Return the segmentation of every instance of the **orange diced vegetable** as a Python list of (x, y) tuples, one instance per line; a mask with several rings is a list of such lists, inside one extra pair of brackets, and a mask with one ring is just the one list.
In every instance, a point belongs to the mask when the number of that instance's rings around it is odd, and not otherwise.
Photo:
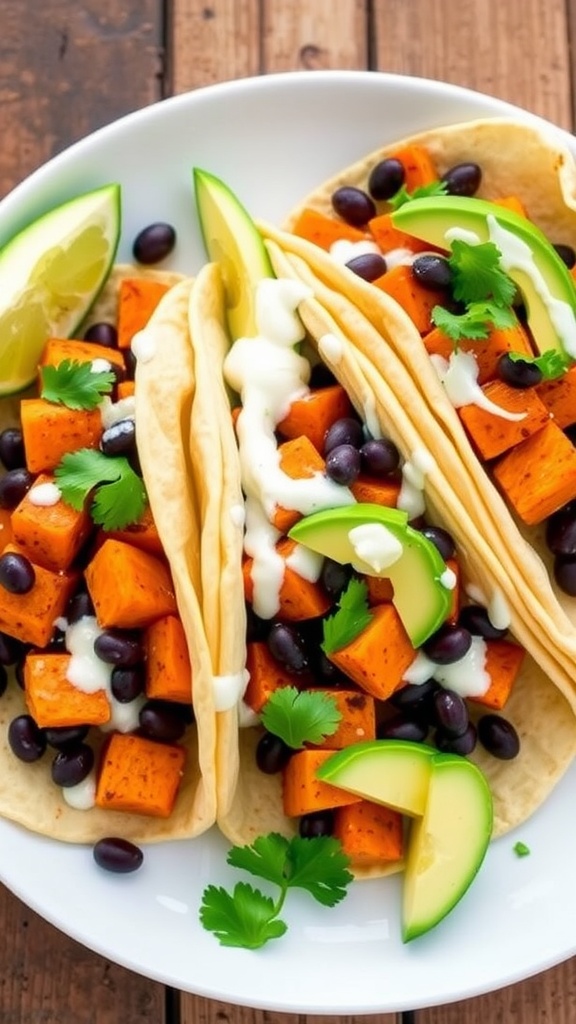
[(413, 192), (417, 188), (438, 181), (439, 177), (432, 159), (427, 150), (422, 146), (410, 144), (395, 151), (390, 157), (400, 161), (404, 167), (405, 177), (404, 183), (408, 192)]
[(497, 205), (499, 205), (521, 216), (527, 217), (527, 213), (524, 205), (518, 196), (512, 195), (504, 197), (490, 200)]
[(36, 480), (33, 486), (12, 513), (12, 527), (14, 539), (26, 556), (34, 562), (56, 572), (68, 569), (91, 531), (93, 523), (85, 510), (77, 511), (60, 499), (53, 505), (38, 505), (33, 503), (33, 498), (36, 487), (54, 482), (52, 475), (42, 474)]
[(40, 366), (57, 366), (62, 362), (66, 360), (78, 362), (91, 362), (97, 359), (103, 359), (123, 370), (125, 369), (124, 357), (122, 353), (115, 349), (97, 343), (76, 339), (49, 338), (45, 344), (40, 361)]
[(361, 474), (350, 488), (357, 502), (378, 504), (387, 507), (396, 508), (401, 486), (400, 480), (396, 477), (377, 478)]
[(528, 525), (534, 525), (541, 522), (562, 506), (576, 497), (576, 449), (565, 434), (553, 421), (542, 429), (512, 449), (497, 462), (493, 471), (497, 483), (520, 518)]
[(385, 700), (402, 684), (404, 674), (415, 658), (416, 654), (397, 612), (393, 604), (380, 604), (372, 608), (373, 619), (358, 636), (343, 648), (328, 655), (330, 660), (365, 691), (378, 699)]
[(354, 242), (365, 240), (367, 236), (365, 232), (348, 224), (344, 221), (329, 217), (311, 208), (305, 208), (300, 214), (291, 232), (328, 251), (335, 242), (344, 239)]
[(11, 520), (11, 510), (0, 508), (0, 553), (4, 548), (4, 547), (12, 542), (13, 538)]
[[(288, 621), (301, 621), (322, 616), (329, 610), (331, 603), (329, 598), (319, 583), (304, 578), (286, 564), (284, 571), (284, 575), (279, 594), (279, 616)], [(253, 583), (251, 574), (252, 564), (252, 559), (246, 559), (243, 564), (243, 572), (245, 599), (251, 604), (253, 598)], [(295, 541), (285, 538), (277, 544), (277, 551), (284, 560), (288, 559), (296, 546)]]
[(539, 396), (557, 425), (562, 429), (576, 423), (576, 366), (573, 366), (559, 378), (542, 382), (536, 389)]
[(368, 594), (368, 601), (370, 606), (391, 602), (393, 595), (393, 589), (391, 581), (388, 577), (365, 576), (364, 580), (367, 586)]
[(376, 738), (376, 715), (374, 698), (366, 694), (353, 690), (347, 691), (340, 689), (327, 689), (325, 692), (335, 701), (342, 718), (336, 731), (327, 737), (317, 746), (323, 749), (337, 750), (355, 743), (366, 740), (372, 740)]
[[(498, 361), (502, 355), (509, 352), (515, 352), (533, 356), (528, 334), (519, 322), (509, 328), (501, 329), (492, 327), (487, 338), (483, 340), (471, 340), (463, 339), (457, 343), (460, 350), (473, 353), (478, 363), (478, 381), (481, 386), (496, 377)], [(437, 327), (424, 336), (424, 345), (430, 355), (439, 355), (448, 360), (454, 349), (454, 342)]]
[(106, 748), (100, 769), (96, 793), (96, 805), (104, 809), (140, 814), (163, 818), (169, 817), (173, 809), (185, 766), (186, 752), (183, 747), (173, 744), (155, 742), (139, 735), (115, 733)]
[(25, 699), (29, 713), (40, 728), (71, 727), (81, 725), (104, 725), (110, 720), (110, 705), (105, 691), (101, 688), (92, 693), (84, 692), (68, 680), (66, 675), (71, 659), (71, 654), (31, 652), (25, 658), (24, 669)]
[(135, 381), (131, 380), (126, 380), (118, 383), (117, 386), (117, 396), (119, 400), (124, 398), (133, 396), (135, 393)]
[(482, 390), (487, 398), (501, 408), (514, 413), (526, 413), (521, 420), (510, 420), (474, 404), (462, 406), (458, 411), (465, 428), (481, 459), (488, 460), (496, 457), (540, 430), (549, 421), (549, 413), (534, 388), (524, 389), (516, 389), (499, 380), (494, 380), (483, 386)]
[(66, 453), (73, 452), (85, 447), (97, 449), (103, 430), (101, 414), (97, 408), (93, 410), (72, 410), (63, 405), (58, 405), (40, 398), (22, 399), (20, 406), (20, 412), (27, 467), (33, 473), (52, 471)]
[(353, 866), (369, 866), (401, 860), (404, 852), (402, 815), (391, 808), (365, 800), (358, 803), (340, 807), (335, 812), (333, 836), (341, 841), (343, 851), (350, 859)]
[(165, 293), (170, 289), (168, 285), (151, 279), (139, 278), (122, 280), (120, 285), (118, 309), (118, 346), (121, 350), (130, 348), (133, 336), (145, 326)]
[[(24, 642), (40, 647), (46, 646), (54, 633), (54, 624), (56, 619), (63, 615), (66, 605), (78, 582), (78, 574), (51, 571), (33, 563), (35, 581), (31, 590), (24, 595), (12, 594), (0, 586), (0, 630)], [(5, 547), (4, 552), (16, 551), (22, 553), (17, 545), (10, 544)]]
[(418, 331), (423, 335), (430, 331), (432, 326), (431, 315), (433, 307), (445, 301), (445, 295), (442, 291), (425, 288), (415, 279), (410, 266), (399, 264), (386, 272), (372, 282), (377, 287), (388, 294), (401, 305), (415, 325)]
[(407, 249), (414, 253), (425, 251), (430, 251), (430, 244), (407, 233), (395, 227), (392, 221), (391, 214), (387, 212), (380, 214), (368, 222), (370, 232), (384, 255), (388, 252), (397, 249)]
[(525, 650), (518, 645), (505, 640), (487, 640), (486, 645), (486, 656), (485, 669), (490, 678), (490, 685), (488, 689), (483, 695), (476, 697), (470, 697), (469, 700), (489, 707), (496, 710), (500, 710), (505, 706), (521, 667), (525, 654)]
[(338, 385), (312, 390), (305, 398), (296, 400), (291, 404), (289, 412), (285, 418), (277, 424), (278, 432), (287, 439), (296, 439), (302, 436), (307, 437), (318, 452), (322, 455), (325, 436), (328, 430), (336, 420), (353, 415), (353, 408), (344, 388)]
[[(282, 443), (279, 447), (280, 460), (279, 464), (282, 471), (292, 479), (304, 479), (313, 477), (317, 473), (323, 473), (325, 468), (325, 462), (310, 440), (306, 436), (301, 436)], [(291, 528), (302, 517), (300, 512), (283, 508), (279, 506), (275, 510), (272, 520), (273, 525), (283, 534), (287, 533)]]
[(111, 538), (123, 541), (157, 556), (163, 556), (163, 547), (152, 515), (151, 506), (147, 503), (138, 522), (129, 525), (122, 530), (102, 531), (103, 539)]
[(92, 558), (85, 571), (86, 584), (95, 609), (98, 624), (105, 629), (111, 627), (131, 629), (146, 626), (162, 616), (178, 614), (171, 577), (166, 562), (132, 545), (113, 539), (107, 539)]
[(249, 681), (243, 699), (254, 712), (259, 713), (271, 694), (281, 687), (298, 685), (298, 678), (288, 671), (274, 658), (265, 642), (255, 641), (247, 644), (247, 654), (246, 665), (249, 675)]
[(174, 615), (167, 615), (158, 619), (146, 628), (144, 639), (146, 658), (145, 666), (146, 670), (145, 692), (148, 698), (179, 702), (185, 704), (190, 704), (192, 700), (192, 673), (185, 633), (180, 619)]
[(319, 780), (316, 776), (317, 768), (329, 757), (333, 755), (331, 750), (309, 750), (298, 751), (290, 759), (283, 771), (283, 812), (289, 817), (296, 817), (313, 812), (358, 802), (361, 798), (328, 783)]

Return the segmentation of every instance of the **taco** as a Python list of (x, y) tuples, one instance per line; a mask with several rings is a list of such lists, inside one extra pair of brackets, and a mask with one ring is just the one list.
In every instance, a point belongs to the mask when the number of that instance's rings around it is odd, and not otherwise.
[[(419, 715), (405, 715), (408, 697), (426, 701), (439, 692), (437, 680), (415, 694), (422, 678), (410, 673), (426, 663), (426, 680), (443, 674), (427, 663), (411, 638), (395, 604), (390, 582), (357, 557), (354, 570), (328, 559), (322, 561), (293, 537), (318, 510), (356, 507), (370, 519), (374, 504), (399, 515), (412, 541), (417, 532), (440, 558), (434, 585), (450, 594), (441, 622), (427, 640), (456, 635), (467, 616), (481, 616), (486, 634), (475, 633), (474, 646), (491, 660), (483, 685), (462, 700), (471, 724), (465, 726), (467, 751), (481, 766), (491, 784), (495, 806), (494, 836), (520, 824), (540, 805), (576, 753), (576, 720), (567, 699), (549, 679), (564, 667), (504, 596), (487, 608), (470, 607), (489, 591), (491, 550), (457, 494), (445, 485), (445, 470), (433, 456), (426, 429), (434, 422), (418, 390), (392, 354), (392, 376), (378, 381), (373, 362), (353, 341), (353, 324), (341, 324), (325, 300), (318, 297), (314, 275), (295, 267), (280, 245), (268, 243), (276, 276), (258, 285), (260, 336), (237, 339), (230, 348), (222, 290), (215, 265), (204, 268), (195, 289), (198, 328), (190, 331), (196, 360), (209, 356), (212, 389), (197, 392), (219, 423), (213, 474), (198, 483), (200, 499), (206, 507), (214, 487), (218, 491), (220, 556), (229, 569), (225, 600), (217, 620), (218, 575), (211, 558), (203, 563), (203, 599), (212, 587), (213, 643), (235, 648), (229, 687), (219, 718), (219, 827), (235, 843), (248, 843), (264, 832), (319, 834), (330, 828), (351, 855), (357, 876), (378, 875), (403, 868), (402, 826), (396, 813), (326, 788), (314, 776), (317, 766), (331, 751), (360, 739), (397, 735), (408, 719), (424, 739), (430, 736)], [(326, 696), (336, 705), (340, 723), (318, 739), (278, 743), (266, 711), (283, 690), (290, 701), (303, 692)], [(477, 721), (504, 708), (511, 735), (519, 738), (519, 756), (498, 758), (474, 746)], [(352, 431), (355, 469), (335, 468), (326, 446), (326, 434)], [(353, 631), (327, 637), (339, 610), (353, 608)], [(475, 674), (470, 657), (456, 687)], [(373, 457), (357, 454), (368, 439), (372, 443)], [(239, 557), (239, 535), (245, 521), (244, 558)], [(416, 608), (419, 582), (415, 579), (411, 595)], [(438, 730), (446, 749), (458, 749)], [(458, 470), (459, 460), (447, 444), (448, 454)], [(201, 515), (203, 529), (214, 527)]]
[[(67, 842), (92, 842), (109, 835), (140, 842), (193, 837), (212, 825), (216, 814), (215, 729), (210, 658), (199, 603), (200, 586), (198, 516), (189, 474), (188, 425), (196, 385), (190, 347), (182, 328), (195, 282), (176, 274), (116, 266), (80, 334), (84, 341), (49, 339), (41, 358), (44, 392), (46, 368), (53, 369), (49, 398), (31, 394), (2, 403), (3, 427), (21, 425), (29, 481), (18, 503), (2, 496), (3, 555), (16, 554), (32, 574), (32, 587), (19, 595), (0, 587), (1, 660), (13, 666), (0, 705), (1, 815), (33, 831)], [(57, 374), (86, 365), (108, 378), (96, 409), (76, 411), (59, 400)], [(89, 473), (75, 501), (61, 468), (89, 454), (79, 471)], [(118, 498), (104, 498), (109, 519), (94, 511), (107, 486), (124, 474), (129, 483)], [(131, 342), (140, 331), (134, 381), (129, 373)], [(118, 327), (118, 348), (105, 347), (98, 340)], [(90, 476), (93, 456), (107, 460), (111, 475), (98, 464), (97, 476)]]

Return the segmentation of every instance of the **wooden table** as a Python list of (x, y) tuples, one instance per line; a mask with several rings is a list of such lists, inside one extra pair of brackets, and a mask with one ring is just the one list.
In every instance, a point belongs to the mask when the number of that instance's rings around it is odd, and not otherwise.
[[(319, 68), (383, 70), (450, 81), (515, 102), (571, 130), (575, 97), (570, 59), (576, 22), (576, 0), (340, 0), (121, 0), (2, 0), (2, 31), (0, 35), (0, 194), (4, 194), (47, 158), (94, 129), (126, 113), (171, 95), (223, 80), (270, 72)], [(0, 1024), (206, 1024), (236, 1020), (240, 1024), (289, 1024), (299, 1018), (240, 1008), (164, 989), (93, 954), (55, 930), (0, 887)], [(576, 963), (575, 959), (526, 982), (477, 999), (402, 1015), (380, 1015), (372, 1019), (380, 1024), (567, 1024), (576, 1020)]]

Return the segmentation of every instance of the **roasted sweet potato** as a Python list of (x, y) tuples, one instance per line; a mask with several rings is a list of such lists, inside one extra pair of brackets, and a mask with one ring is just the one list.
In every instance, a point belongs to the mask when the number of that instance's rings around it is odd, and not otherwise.
[(402, 815), (393, 809), (365, 800), (356, 803), (337, 808), (335, 812), (334, 829), (334, 836), (341, 841), (343, 852), (349, 856), (353, 866), (371, 866), (401, 860), (404, 854), (403, 825)]
[(258, 714), (264, 705), (274, 691), (281, 687), (298, 685), (298, 677), (288, 671), (274, 658), (265, 642), (256, 641), (247, 643), (247, 654), (246, 665), (249, 675), (249, 681), (244, 696), (244, 700), (249, 707)]
[(395, 227), (392, 221), (391, 214), (387, 212), (379, 215), (369, 221), (368, 226), (370, 233), (384, 255), (388, 252), (398, 249), (406, 249), (413, 253), (417, 253), (430, 250), (430, 244)]
[(120, 351), (97, 343), (76, 339), (49, 338), (45, 344), (40, 361), (40, 367), (48, 365), (55, 366), (66, 360), (78, 362), (91, 362), (97, 359), (103, 359), (124, 371), (125, 369), (124, 356)]
[(20, 412), (27, 467), (33, 473), (52, 471), (66, 453), (73, 452), (85, 447), (97, 449), (103, 430), (101, 414), (97, 408), (93, 410), (72, 410), (63, 405), (58, 405), (40, 398), (22, 399), (20, 406)]
[(576, 366), (573, 366), (559, 378), (542, 382), (536, 389), (538, 394), (557, 426), (563, 429), (576, 423)]
[(61, 500), (49, 505), (39, 505), (34, 502), (34, 493), (37, 487), (54, 483), (53, 475), (41, 474), (13, 512), (11, 521), (14, 539), (24, 553), (34, 562), (56, 572), (69, 568), (92, 530), (92, 522), (88, 513), (83, 510), (77, 511)]
[(145, 326), (156, 308), (162, 297), (169, 289), (168, 285), (151, 279), (139, 278), (129, 278), (122, 281), (120, 287), (118, 310), (118, 345), (120, 349), (129, 349), (135, 334)]
[(329, 217), (313, 209), (306, 208), (301, 213), (292, 229), (292, 233), (307, 240), (316, 245), (328, 251), (335, 242), (344, 239), (354, 242), (366, 240), (366, 233), (338, 219)]
[(166, 562), (132, 545), (113, 539), (107, 539), (90, 561), (85, 571), (86, 584), (95, 609), (98, 624), (103, 628), (137, 628), (146, 626), (165, 615), (177, 615), (176, 602), (171, 578)]
[[(28, 593), (21, 595), (10, 593), (0, 586), (0, 629), (15, 638), (38, 647), (45, 647), (53, 636), (55, 620), (63, 615), (67, 603), (78, 583), (78, 574), (71, 572), (54, 572), (34, 563), (35, 583)], [(18, 545), (10, 544), (5, 547), (4, 552), (15, 551), (22, 553)]]
[(520, 518), (528, 525), (534, 525), (541, 522), (562, 506), (576, 497), (576, 449), (568, 438), (554, 422), (549, 422), (545, 427), (509, 451), (498, 460), (493, 470), (495, 480)]
[(91, 693), (84, 692), (68, 680), (66, 675), (71, 659), (71, 654), (32, 652), (26, 656), (24, 668), (25, 698), (28, 711), (40, 728), (69, 727), (83, 725), (102, 726), (110, 720), (110, 705), (105, 691), (101, 689)]
[(432, 327), (431, 314), (433, 307), (445, 301), (445, 295), (442, 291), (425, 288), (417, 281), (413, 274), (410, 266), (399, 264), (386, 272), (372, 282), (377, 287), (388, 294), (400, 304), (413, 322), (419, 332), (424, 335), (430, 331)]
[(122, 530), (102, 531), (102, 542), (106, 539), (112, 538), (125, 542), (157, 556), (163, 556), (163, 547), (153, 517), (150, 505), (146, 504), (142, 515), (137, 523), (130, 524)]
[(283, 803), (284, 813), (289, 817), (296, 817), (313, 812), (358, 802), (361, 798), (320, 780), (316, 776), (316, 770), (333, 752), (328, 750), (310, 750), (297, 751), (290, 759), (283, 771)]
[(353, 690), (331, 689), (325, 691), (335, 702), (342, 717), (337, 729), (333, 734), (326, 737), (318, 747), (322, 749), (337, 750), (355, 743), (366, 740), (372, 740), (376, 738), (376, 715), (374, 699), (370, 695)]
[(365, 474), (360, 474), (350, 488), (357, 502), (362, 503), (372, 503), (392, 508), (396, 508), (401, 486), (400, 480), (395, 476), (384, 478), (371, 477)]
[[(478, 363), (478, 382), (481, 386), (496, 377), (499, 359), (506, 353), (513, 352), (533, 356), (528, 334), (519, 322), (507, 329), (491, 328), (487, 339), (474, 341), (463, 339), (457, 344), (460, 350), (473, 353)], [(430, 355), (439, 355), (448, 360), (454, 349), (454, 342), (438, 328), (434, 328), (423, 337), (424, 345)]]
[(424, 147), (414, 144), (410, 144), (396, 150), (390, 157), (400, 161), (404, 167), (405, 177), (404, 183), (408, 192), (412, 192), (417, 188), (438, 181), (438, 174), (431, 156)]
[(144, 637), (146, 657), (146, 697), (190, 704), (192, 699), (192, 673), (185, 633), (180, 619), (174, 615), (167, 615), (158, 619), (146, 628)]
[(319, 453), (323, 454), (324, 438), (329, 428), (336, 420), (353, 415), (353, 407), (344, 388), (338, 384), (324, 388), (311, 390), (307, 397), (293, 402), (287, 416), (277, 424), (277, 430), (285, 439), (296, 439), (302, 436), (307, 437)]
[[(293, 479), (304, 479), (313, 477), (317, 473), (323, 473), (325, 468), (324, 460), (307, 436), (299, 436), (299, 437), (286, 441), (279, 445), (280, 467), (285, 474)], [(287, 533), (291, 528), (301, 517), (301, 513), (295, 510), (287, 509), (277, 506), (272, 519), (273, 525), (283, 534)]]
[(96, 805), (107, 810), (113, 810), (164, 818), (169, 817), (174, 807), (186, 760), (186, 751), (180, 745), (156, 742), (138, 735), (117, 733), (112, 735), (105, 749), (99, 771), (96, 793)]
[(521, 667), (525, 654), (525, 650), (515, 643), (504, 640), (488, 640), (486, 644), (486, 659), (485, 668), (490, 678), (490, 685), (486, 693), (478, 697), (469, 697), (470, 700), (496, 710), (501, 710), (505, 706)]
[[(285, 565), (283, 581), (279, 593), (279, 614), (282, 619), (289, 621), (301, 621), (321, 616), (329, 610), (331, 603), (322, 586), (318, 583), (304, 578), (288, 565)], [(252, 559), (248, 558), (244, 561), (243, 572), (245, 599), (251, 604), (253, 599)], [(284, 560), (288, 559), (296, 546), (295, 542), (287, 538), (283, 538), (277, 545), (278, 552)]]
[(474, 404), (462, 406), (458, 411), (465, 428), (480, 458), (487, 461), (501, 455), (545, 426), (549, 419), (549, 413), (534, 388), (522, 389), (513, 388), (500, 380), (494, 380), (483, 386), (482, 390), (488, 399), (501, 408), (510, 412), (526, 414), (519, 420), (510, 420)]
[(372, 621), (356, 638), (344, 647), (328, 655), (329, 659), (360, 687), (365, 691), (380, 700), (386, 700), (402, 683), (403, 676), (416, 655), (414, 650), (398, 614), (393, 604), (381, 604), (374, 607)]

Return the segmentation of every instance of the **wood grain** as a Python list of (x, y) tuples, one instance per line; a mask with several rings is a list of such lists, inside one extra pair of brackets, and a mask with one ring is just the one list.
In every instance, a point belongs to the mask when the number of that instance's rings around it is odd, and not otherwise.
[(198, 997), (183, 995), (181, 1001), (181, 1024), (307, 1024), (351, 1024), (360, 1021), (364, 1024), (402, 1024), (401, 1015), (391, 1014), (365, 1015), (360, 1018), (348, 1016), (306, 1016), (294, 1014), (275, 1013), (236, 1006)]

